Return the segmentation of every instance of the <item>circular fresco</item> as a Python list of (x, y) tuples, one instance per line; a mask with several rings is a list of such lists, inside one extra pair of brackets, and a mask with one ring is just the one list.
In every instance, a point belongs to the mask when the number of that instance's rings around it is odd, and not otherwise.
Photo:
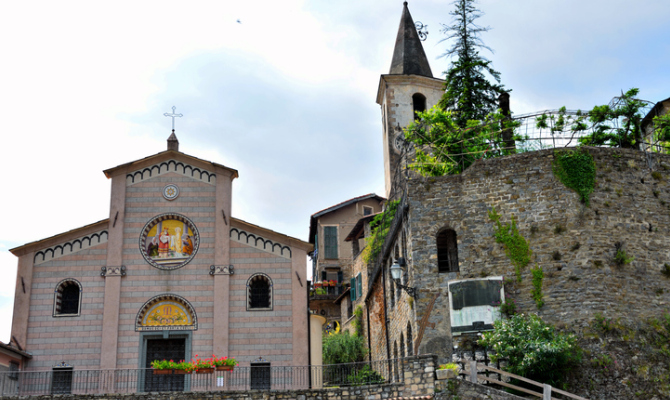
[(146, 224), (142, 231), (139, 245), (141, 253), (147, 262), (157, 268), (169, 270), (179, 268), (190, 262), (197, 252), (199, 245), (199, 234), (195, 226), (191, 220), (179, 214), (170, 213), (159, 215)]

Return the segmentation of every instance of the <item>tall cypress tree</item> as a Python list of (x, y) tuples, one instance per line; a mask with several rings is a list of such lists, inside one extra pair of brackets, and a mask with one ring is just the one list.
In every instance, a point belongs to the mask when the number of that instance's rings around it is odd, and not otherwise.
[[(500, 83), (500, 73), (492, 68), (491, 62), (479, 54), (479, 49), (486, 49), (493, 52), (481, 39), (480, 34), (491, 28), (478, 26), (474, 21), (483, 15), (474, 5), (477, 0), (454, 0), (455, 9), (450, 14), (453, 18), (451, 25), (443, 25), (442, 32), (448, 35), (441, 41), (448, 41), (455, 40), (453, 46), (442, 55), (449, 58), (456, 57), (446, 72), (445, 92), (438, 105), (445, 110), (453, 110), (457, 112), (454, 116), (458, 126), (465, 128), (468, 120), (483, 120), (488, 114), (497, 110), (497, 99), (500, 94), (507, 91)], [(485, 75), (486, 72), (495, 80), (496, 84), (490, 82)]]

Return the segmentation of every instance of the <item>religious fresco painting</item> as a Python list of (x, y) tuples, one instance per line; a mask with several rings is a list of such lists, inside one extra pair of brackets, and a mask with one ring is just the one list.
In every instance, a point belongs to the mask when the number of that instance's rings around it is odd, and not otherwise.
[(184, 305), (176, 301), (170, 300), (164, 300), (151, 305), (144, 313), (136, 329), (138, 331), (176, 330), (196, 330), (196, 325), (193, 317)]
[(147, 262), (158, 268), (165, 269), (176, 269), (186, 264), (191, 260), (197, 251), (199, 241), (199, 237), (197, 231), (191, 221), (180, 215), (175, 214), (173, 215), (163, 215), (158, 217), (151, 221), (146, 225), (140, 240), (140, 247), (142, 254)]

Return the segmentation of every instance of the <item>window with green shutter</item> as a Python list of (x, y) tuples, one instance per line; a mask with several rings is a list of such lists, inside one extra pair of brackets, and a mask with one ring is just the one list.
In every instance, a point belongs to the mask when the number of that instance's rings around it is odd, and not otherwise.
[(355, 278), (351, 278), (350, 281), (350, 298), (351, 302), (355, 301), (356, 299), (356, 282)]
[(338, 259), (337, 238), (337, 226), (324, 226), (324, 258), (329, 259)]
[(356, 278), (356, 283), (357, 293), (358, 297), (362, 296), (362, 277), (360, 273), (359, 273)]

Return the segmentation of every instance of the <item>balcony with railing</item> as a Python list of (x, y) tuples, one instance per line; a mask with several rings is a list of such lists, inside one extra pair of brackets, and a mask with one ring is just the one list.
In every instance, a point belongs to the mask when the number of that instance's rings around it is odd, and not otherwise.
[(213, 391), (284, 390), (318, 389), (332, 387), (342, 387), (399, 382), (403, 374), (399, 373), (399, 360), (385, 360), (373, 362), (317, 366), (264, 366), (236, 367), (231, 371), (215, 371), (207, 373), (198, 373), (178, 374), (176, 370), (167, 370), (160, 374), (154, 369), (81, 369), (56, 369), (45, 371), (13, 371), (0, 373), (0, 397), (64, 394), (109, 394), (153, 392)]
[(310, 301), (315, 300), (334, 300), (342, 294), (347, 289), (348, 285), (341, 283), (332, 282), (317, 282), (313, 283), (310, 292)]

